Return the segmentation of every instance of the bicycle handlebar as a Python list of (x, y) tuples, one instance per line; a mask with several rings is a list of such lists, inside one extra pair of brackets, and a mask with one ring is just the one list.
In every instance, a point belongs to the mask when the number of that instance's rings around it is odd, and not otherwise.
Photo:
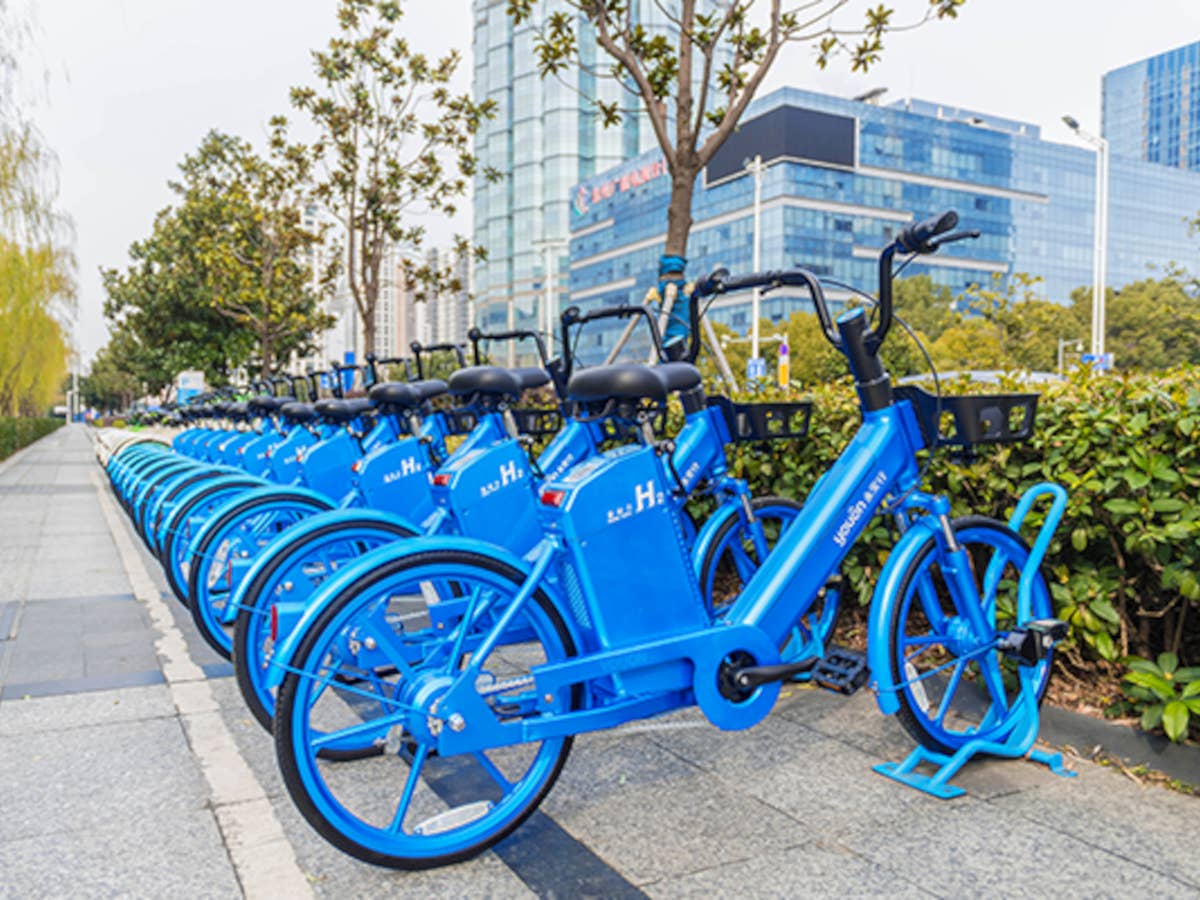
[[(893, 317), (892, 282), (892, 259), (897, 251), (931, 255), (945, 244), (960, 240), (977, 238), (981, 233), (975, 229), (949, 233), (958, 223), (957, 212), (950, 210), (904, 227), (895, 240), (880, 252), (879, 263), (878, 324), (862, 334), (863, 348), (868, 356), (876, 356), (891, 326)], [(730, 279), (728, 270), (719, 268), (695, 285), (692, 296), (693, 318), (699, 300), (707, 296), (756, 288), (770, 289), (785, 286), (804, 286), (809, 290), (820, 325), (827, 340), (840, 352), (845, 349), (825, 299), (819, 280), (813, 273), (801, 268), (786, 270), (761, 272)]]
[(646, 306), (624, 305), (601, 308), (582, 314), (577, 306), (572, 306), (563, 311), (560, 321), (564, 356), (564, 383), (569, 378), (574, 367), (573, 355), (568, 351), (571, 346), (570, 329), (574, 327), (581, 327), (589, 322), (610, 318), (625, 319), (640, 315), (645, 317), (649, 325), (651, 339), (656, 353), (659, 359), (665, 361), (666, 357), (658, 329), (657, 321)]
[(455, 354), (460, 368), (465, 368), (467, 364), (462, 344), (447, 342), (425, 345), (413, 340), (410, 346), (413, 352), (417, 367), (418, 379), (425, 379), (423, 362), (421, 357), (423, 352), (427, 354), (442, 351), (451, 351)]
[(484, 332), (474, 326), (468, 330), (467, 336), (472, 345), (473, 356), (475, 365), (482, 365), (479, 343), (486, 340), (498, 341), (531, 339), (535, 342), (543, 367), (548, 367), (549, 360), (544, 341), (539, 333), (529, 330), (514, 330), (502, 332)]

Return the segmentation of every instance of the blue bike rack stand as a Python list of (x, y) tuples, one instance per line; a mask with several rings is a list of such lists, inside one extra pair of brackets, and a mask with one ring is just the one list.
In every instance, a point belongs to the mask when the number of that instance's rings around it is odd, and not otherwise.
[[(876, 772), (913, 788), (942, 799), (950, 799), (965, 794), (964, 789), (948, 783), (968, 761), (980, 754), (1004, 758), (1024, 758), (1046, 765), (1052, 773), (1061, 777), (1074, 777), (1076, 773), (1065, 768), (1061, 753), (1044, 751), (1033, 747), (1039, 733), (1040, 723), (1035, 671), (1024, 666), (1020, 672), (1020, 688), (1014, 707), (1011, 727), (1003, 736), (987, 740), (979, 739), (968, 741), (951, 755), (939, 753), (918, 745), (901, 763), (887, 762), (872, 767)], [(1022, 571), (1018, 589), (1018, 621), (1028, 621), (1031, 608), (1031, 586), (1055, 530), (1065, 510), (1067, 495), (1063, 488), (1055, 484), (1043, 483), (1031, 488), (1022, 496), (1009, 522), (1010, 527), (1018, 532), (1034, 502), (1042, 496), (1052, 496), (1053, 502)], [(932, 775), (917, 770), (923, 764), (936, 766)]]

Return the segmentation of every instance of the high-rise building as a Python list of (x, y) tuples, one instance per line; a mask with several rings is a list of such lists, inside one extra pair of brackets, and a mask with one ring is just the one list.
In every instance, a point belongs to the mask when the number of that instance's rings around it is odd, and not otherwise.
[[(594, 76), (610, 67), (585, 17), (575, 14), (582, 64), (556, 77), (541, 77), (534, 47), (535, 34), (553, 13), (573, 10), (560, 0), (535, 4), (533, 17), (515, 28), (504, 0), (474, 0), (474, 96), (477, 101), (492, 100), (498, 104), (495, 117), (483, 123), (474, 143), (481, 170), (491, 167), (504, 176), (496, 183), (477, 176), (474, 188), (474, 242), (488, 250), (488, 260), (475, 264), (473, 275), (476, 320), (485, 329), (541, 328), (547, 319), (542, 305), (548, 295), (555, 299), (553, 314), (567, 295), (570, 187), (657, 144), (644, 113), (626, 114), (620, 127), (604, 128), (589, 98), (629, 103), (632, 95), (611, 79)], [(650, 31), (671, 34), (674, 28), (653, 0), (633, 0), (633, 16)], [(556, 282), (547, 291), (546, 277)]]
[(1112, 155), (1186, 169), (1200, 171), (1200, 40), (1193, 43), (1135, 62), (1107, 73), (1103, 80), (1103, 135), (1109, 142)]
[[(754, 178), (743, 162), (760, 154), (764, 163), (761, 197), (761, 269), (803, 266), (818, 275), (866, 290), (875, 290), (877, 253), (905, 224), (947, 209), (957, 209), (963, 227), (981, 230), (981, 239), (952, 244), (934, 256), (917, 257), (906, 272), (923, 274), (956, 292), (1019, 272), (1042, 277), (1036, 291), (1052, 301), (1067, 302), (1073, 289), (1091, 285), (1094, 154), (1085, 148), (1043, 140), (1036, 125), (913, 99), (881, 106), (793, 89), (780, 89), (754, 102), (741, 126), (710, 162), (696, 188), (688, 253), (690, 277), (698, 277), (721, 265), (736, 274), (751, 271), (754, 241)], [(641, 301), (657, 279), (657, 259), (664, 243), (670, 184), (659, 153), (652, 151), (574, 186), (570, 249), (570, 302), (584, 307)], [(1115, 156), (1111, 166), (1108, 283), (1115, 289), (1141, 279), (1160, 277), (1168, 263), (1195, 256), (1195, 243), (1183, 219), (1200, 208), (1200, 173)], [(750, 296), (746, 292), (722, 296), (710, 308), (713, 318), (743, 332), (750, 327)], [(761, 316), (777, 321), (809, 306), (803, 290), (777, 289), (762, 300)], [(600, 358), (614, 336), (597, 328), (587, 358)], [(846, 289), (832, 284), (827, 293), (835, 304), (851, 297)]]

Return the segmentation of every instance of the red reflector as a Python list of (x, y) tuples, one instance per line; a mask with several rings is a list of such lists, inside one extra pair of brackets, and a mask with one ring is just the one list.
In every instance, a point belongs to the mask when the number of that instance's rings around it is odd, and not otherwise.
[(233, 579), (233, 561), (231, 557), (227, 562), (225, 575), (227, 587), (232, 587)]
[(433, 484), (442, 487), (449, 485), (452, 476), (448, 473), (440, 473), (433, 476)]
[(542, 504), (557, 508), (561, 505), (566, 495), (564, 491), (558, 490), (547, 490), (542, 493), (540, 499)]
[(277, 640), (278, 634), (278, 608), (275, 604), (271, 606), (270, 621), (270, 629), (271, 639), (273, 642)]
[(358, 460), (351, 464), (351, 470), (355, 473), (360, 472), (363, 464), (362, 460)]

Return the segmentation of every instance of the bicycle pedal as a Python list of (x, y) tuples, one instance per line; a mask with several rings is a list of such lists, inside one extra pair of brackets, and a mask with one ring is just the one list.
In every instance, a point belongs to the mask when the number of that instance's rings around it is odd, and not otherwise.
[(810, 682), (822, 688), (845, 695), (852, 695), (866, 683), (869, 677), (869, 670), (865, 654), (847, 647), (831, 647), (823, 658), (818, 661), (811, 674)]

